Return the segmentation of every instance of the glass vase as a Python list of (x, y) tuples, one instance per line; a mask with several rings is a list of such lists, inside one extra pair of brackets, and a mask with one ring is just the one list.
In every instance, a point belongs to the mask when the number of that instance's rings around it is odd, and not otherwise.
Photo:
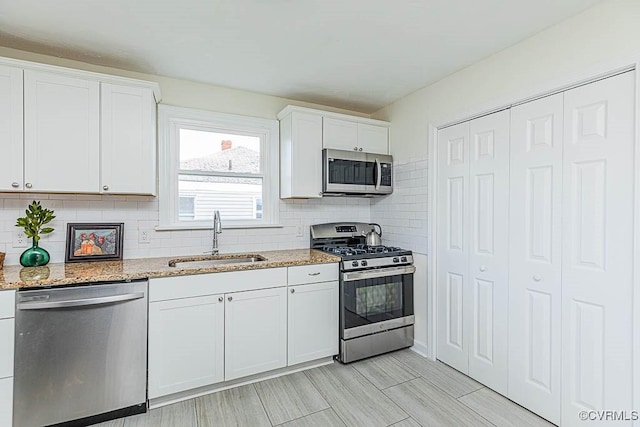
[(45, 250), (39, 247), (38, 243), (34, 237), (32, 247), (26, 250), (21, 254), (20, 259), (20, 264), (25, 267), (43, 266), (49, 263), (50, 259), (49, 253)]

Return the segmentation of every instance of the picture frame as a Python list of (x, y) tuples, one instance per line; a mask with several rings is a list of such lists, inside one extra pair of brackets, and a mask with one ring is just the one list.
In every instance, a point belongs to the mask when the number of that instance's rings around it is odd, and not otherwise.
[(123, 237), (124, 223), (67, 223), (67, 231), (65, 257), (65, 263), (122, 260), (123, 250)]

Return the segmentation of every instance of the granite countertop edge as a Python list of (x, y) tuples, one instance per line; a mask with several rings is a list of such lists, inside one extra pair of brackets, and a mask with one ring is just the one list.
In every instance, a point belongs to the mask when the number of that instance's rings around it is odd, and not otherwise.
[(56, 263), (41, 267), (6, 266), (0, 272), (0, 290), (16, 290), (28, 288), (48, 287), (95, 282), (107, 282), (182, 276), (215, 273), (310, 265), (319, 264), (336, 263), (341, 261), (340, 257), (311, 249), (295, 249), (275, 251), (256, 251), (248, 253), (220, 254), (219, 258), (230, 258), (236, 256), (254, 256), (258, 254), (264, 256), (268, 260), (254, 263), (244, 263), (226, 264), (203, 268), (183, 268), (169, 267), (169, 260), (181, 259), (195, 260), (205, 258), (201, 256), (183, 256), (151, 258), (128, 259), (121, 261), (110, 261), (75, 263)]

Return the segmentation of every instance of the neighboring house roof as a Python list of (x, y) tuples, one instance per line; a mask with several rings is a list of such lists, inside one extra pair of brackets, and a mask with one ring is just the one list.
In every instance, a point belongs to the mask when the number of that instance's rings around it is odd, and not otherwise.
[(181, 162), (180, 167), (185, 170), (193, 170), (215, 172), (260, 173), (260, 153), (243, 146), (238, 147), (232, 148), (201, 157), (189, 159)]
[[(185, 160), (180, 163), (180, 169), (185, 170), (213, 172), (260, 173), (260, 153), (244, 146), (239, 146), (214, 153), (206, 156)], [(252, 183), (259, 184), (259, 181), (248, 178), (220, 177), (192, 176), (186, 177), (183, 175), (181, 179), (184, 180), (206, 182), (229, 183)]]

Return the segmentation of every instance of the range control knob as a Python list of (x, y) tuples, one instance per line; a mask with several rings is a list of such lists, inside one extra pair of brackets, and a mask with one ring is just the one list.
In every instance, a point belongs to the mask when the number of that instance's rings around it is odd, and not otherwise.
[(368, 264), (366, 260), (361, 261), (360, 265), (364, 267)]
[(407, 258), (406, 256), (402, 256), (401, 258), (401, 262), (407, 262)]
[(357, 267), (358, 265), (358, 261), (353, 261), (352, 264), (353, 267)]
[(398, 263), (399, 262), (399, 258), (398, 257), (394, 257), (393, 260), (394, 263)]

